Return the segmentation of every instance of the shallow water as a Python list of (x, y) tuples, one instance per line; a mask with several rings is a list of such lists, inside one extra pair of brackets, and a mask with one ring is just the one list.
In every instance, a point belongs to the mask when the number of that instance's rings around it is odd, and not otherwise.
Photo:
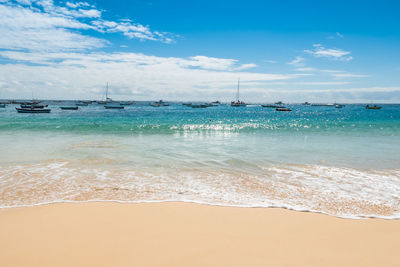
[(102, 105), (93, 104), (75, 111), (62, 111), (50, 101), (51, 114), (17, 114), (13, 105), (0, 110), (0, 147), (2, 154), (0, 161), (0, 207), (9, 207), (66, 201), (114, 200), (125, 202), (162, 201), (190, 201), (217, 205), (271, 207), (280, 207), (326, 213), (331, 215), (354, 218), (367, 217), (400, 218), (400, 105), (383, 105), (382, 110), (366, 110), (364, 105), (348, 105), (341, 109), (292, 105), (293, 112), (277, 112), (273, 109), (256, 106), (236, 108), (225, 105), (203, 109), (193, 109), (174, 102), (170, 107), (152, 107), (143, 101), (122, 110), (105, 110)]

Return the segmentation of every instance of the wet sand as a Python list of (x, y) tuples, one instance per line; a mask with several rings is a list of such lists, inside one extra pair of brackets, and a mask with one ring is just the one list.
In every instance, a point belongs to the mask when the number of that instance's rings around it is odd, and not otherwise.
[(161, 266), (398, 266), (400, 260), (398, 251), (400, 247), (400, 220), (365, 219), (361, 220), (342, 219), (326, 215), (269, 208), (241, 208), (219, 207), (187, 203), (148, 203), (138, 204), (94, 203), (55, 204), (32, 207), (5, 209), (0, 210), (0, 266)]

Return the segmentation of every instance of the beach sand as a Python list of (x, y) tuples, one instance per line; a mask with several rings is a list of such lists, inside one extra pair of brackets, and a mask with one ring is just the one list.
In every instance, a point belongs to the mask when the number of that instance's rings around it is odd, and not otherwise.
[(138, 204), (94, 203), (55, 204), (32, 207), (7, 209), (0, 210), (0, 266), (127, 266), (400, 266), (400, 220), (367, 219), (361, 220), (342, 219), (326, 215), (292, 211), (275, 208), (242, 208), (220, 207), (186, 203), (148, 203)]

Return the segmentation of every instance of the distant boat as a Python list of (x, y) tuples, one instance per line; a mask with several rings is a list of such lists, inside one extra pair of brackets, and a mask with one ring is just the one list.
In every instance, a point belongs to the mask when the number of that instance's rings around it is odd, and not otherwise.
[(63, 106), (59, 108), (62, 110), (78, 110), (79, 107), (77, 106)]
[(105, 107), (104, 105), (105, 109), (124, 109), (124, 106), (118, 105), (105, 105)]
[(248, 105), (244, 102), (239, 100), (239, 93), (240, 79), (238, 79), (238, 84), (237, 88), (236, 101), (232, 101), (231, 104), (231, 106), (236, 107), (241, 107), (246, 106)]
[(132, 105), (136, 103), (133, 101), (127, 101), (125, 102), (121, 102), (118, 104), (126, 106), (127, 105)]
[(30, 104), (21, 104), (20, 107), (23, 108), (33, 108), (42, 109), (46, 107), (48, 107), (48, 105), (31, 104)]
[(279, 101), (274, 103), (277, 105), (282, 106), (285, 104), (281, 101)]
[(108, 96), (109, 84), (107, 81), (106, 90), (106, 99), (105, 100), (106, 104), (109, 103), (115, 102), (109, 97)]
[(381, 107), (376, 105), (372, 106), (373, 105), (369, 106), (371, 105), (366, 105), (366, 109), (372, 109), (377, 110), (381, 109)]
[(194, 108), (206, 108), (211, 106), (208, 104), (192, 104), (191, 107)]
[(335, 103), (334, 106), (336, 108), (342, 108), (346, 106), (344, 105)]
[(187, 106), (191, 106), (193, 104), (191, 103), (182, 103), (182, 105)]
[(81, 102), (79, 102), (75, 104), (77, 105), (75, 106), (88, 106), (88, 103)]
[(312, 105), (308, 102), (304, 102), (304, 103), (301, 104), (303, 105)]
[(311, 104), (311, 106), (328, 106), (332, 107), (335, 105), (333, 104)]
[(292, 111), (292, 109), (288, 108), (276, 108), (276, 111)]
[(18, 108), (16, 107), (17, 112), (20, 113), (50, 113), (51, 109), (35, 108)]
[(170, 105), (161, 100), (160, 100), (157, 102), (151, 103), (150, 105), (154, 107), (167, 106), (168, 106)]

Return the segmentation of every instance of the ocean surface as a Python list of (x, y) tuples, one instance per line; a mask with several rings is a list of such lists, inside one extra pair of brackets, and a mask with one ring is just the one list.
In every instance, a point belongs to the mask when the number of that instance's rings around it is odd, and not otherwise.
[(13, 104), (0, 109), (0, 207), (5, 208), (59, 202), (111, 201), (134, 202), (186, 201), (216, 205), (246, 207), (282, 207), (295, 210), (318, 212), (346, 218), (377, 217), (391, 219), (400, 219), (400, 105), (382, 105), (382, 110), (366, 110), (364, 105), (347, 105), (342, 108), (289, 105), (293, 112), (278, 112), (274, 109), (253, 105), (245, 107), (232, 107), (228, 104), (198, 110), (175, 102), (165, 107), (152, 107), (146, 102), (139, 102), (122, 110), (107, 110), (100, 104), (79, 107), (79, 111), (62, 111), (58, 106), (75, 105), (74, 101), (60, 103), (47, 101), (52, 110), (50, 114), (18, 114)]

